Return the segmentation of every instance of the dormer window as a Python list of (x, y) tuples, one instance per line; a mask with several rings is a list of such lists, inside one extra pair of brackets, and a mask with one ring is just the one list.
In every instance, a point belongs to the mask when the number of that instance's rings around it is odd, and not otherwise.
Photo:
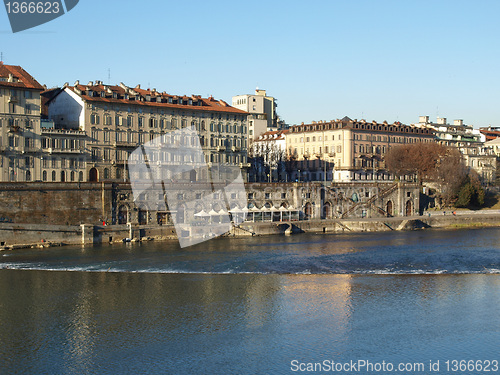
[(113, 98), (116, 99), (117, 99), (118, 96), (116, 92), (113, 92)]
[(189, 100), (188, 104), (191, 105), (192, 105), (193, 102), (192, 99), (189, 99)]
[(129, 95), (127, 94), (125, 94), (124, 97), (125, 100), (128, 100), (129, 99)]
[(101, 97), (105, 97), (105, 92), (103, 91), (101, 91)]
[(173, 102), (173, 101), (171, 97), (168, 98), (168, 103), (172, 104)]
[(88, 90), (87, 93), (88, 96), (91, 97), (93, 96), (93, 91), (92, 90)]

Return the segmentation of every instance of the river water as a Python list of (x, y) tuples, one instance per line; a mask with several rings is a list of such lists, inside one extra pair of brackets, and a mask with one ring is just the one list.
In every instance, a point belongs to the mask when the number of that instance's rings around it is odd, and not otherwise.
[[(461, 374), (499, 373), (500, 344), (500, 229), (443, 230), (332, 235), (305, 234), (287, 237), (222, 238), (183, 249), (173, 242), (21, 250), (0, 253), (0, 374), (296, 374), (332, 374), (332, 361), (337, 365), (363, 364), (367, 367), (346, 367), (335, 373), (356, 373), (377, 374), (395, 372), (401, 365), (405, 366), (397, 373), (420, 374), (440, 373)], [(460, 367), (460, 360), (468, 361), (470, 368)]]

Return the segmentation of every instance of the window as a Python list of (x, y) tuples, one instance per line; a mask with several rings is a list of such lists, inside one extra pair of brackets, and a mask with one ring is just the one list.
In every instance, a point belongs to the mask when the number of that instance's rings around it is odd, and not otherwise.
[(138, 120), (138, 125), (140, 128), (143, 127), (144, 119), (143, 117), (139, 117)]
[(133, 125), (133, 118), (132, 116), (128, 116), (127, 119), (127, 127), (132, 127)]

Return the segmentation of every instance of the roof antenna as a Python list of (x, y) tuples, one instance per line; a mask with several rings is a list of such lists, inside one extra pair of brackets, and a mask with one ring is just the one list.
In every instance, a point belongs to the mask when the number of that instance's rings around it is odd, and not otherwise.
[(0, 62), (4, 63), (3, 62), (3, 52), (0, 52)]
[(110, 73), (110, 68), (108, 68), (108, 85), (110, 85), (111, 74)]

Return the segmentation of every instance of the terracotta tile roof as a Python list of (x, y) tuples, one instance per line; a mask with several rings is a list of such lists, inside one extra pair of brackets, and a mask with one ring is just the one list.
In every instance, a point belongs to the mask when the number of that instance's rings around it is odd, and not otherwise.
[(262, 134), (258, 137), (256, 141), (260, 142), (263, 141), (272, 141), (281, 140), (285, 139), (285, 135), (289, 132), (288, 128), (283, 130), (272, 131), (268, 131)]
[[(21, 67), (12, 65), (6, 65), (0, 62), (0, 86), (7, 87), (27, 88), (29, 89), (44, 90), (43, 86), (38, 83), (34, 78)], [(15, 82), (8, 82), (9, 76), (13, 76)]]
[[(120, 84), (119, 86), (109, 85), (104, 85), (100, 81), (96, 84), (91, 82), (87, 85), (83, 85), (76, 81), (75, 86), (67, 86), (68, 89), (76, 93), (84, 100), (90, 102), (97, 102), (147, 106), (147, 107), (184, 109), (188, 110), (205, 111), (213, 111), (246, 115), (247, 112), (233, 107), (222, 100), (217, 100), (212, 97), (204, 98), (198, 95), (187, 96), (185, 95), (173, 95), (149, 89), (141, 89), (139, 85), (133, 88)], [(91, 90), (93, 95), (89, 96)], [(178, 102), (182, 99), (182, 104)]]
[(480, 132), (485, 135), (486, 141), (494, 140), (495, 139), (499, 137), (500, 137), (500, 131), (496, 130), (492, 130), (480, 129)]

